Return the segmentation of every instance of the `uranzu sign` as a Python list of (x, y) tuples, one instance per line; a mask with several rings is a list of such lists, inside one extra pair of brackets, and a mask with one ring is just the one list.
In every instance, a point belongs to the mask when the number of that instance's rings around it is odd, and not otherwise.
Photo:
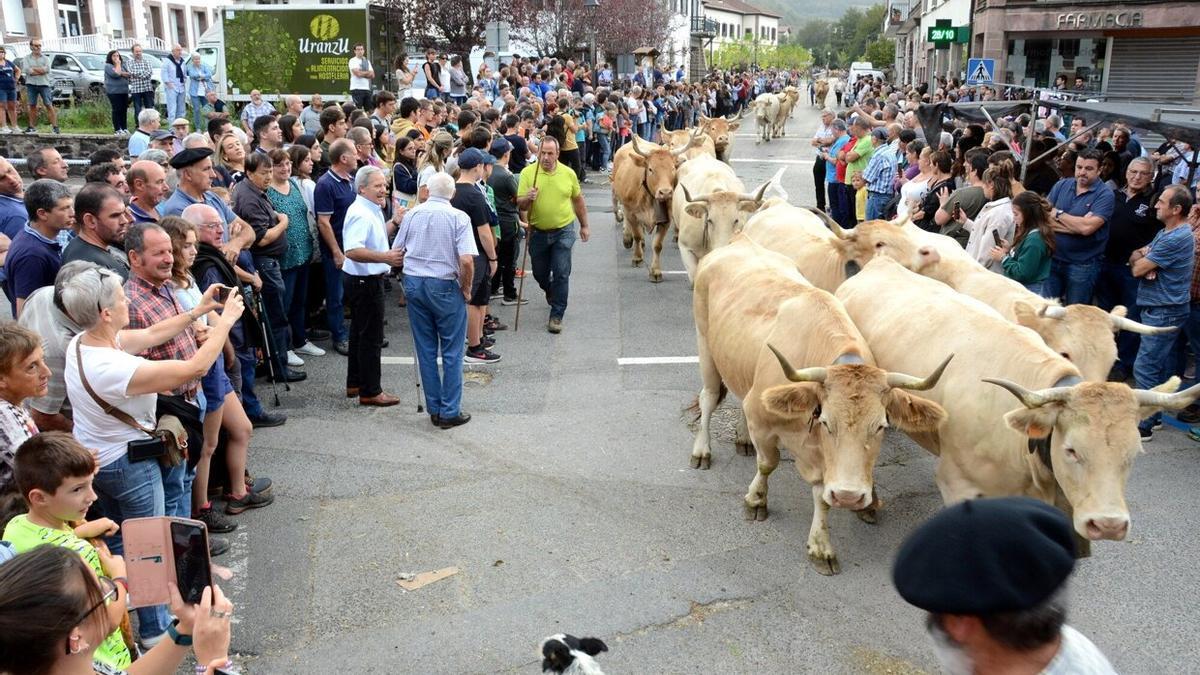
[(339, 95), (348, 91), (348, 60), (352, 58), (354, 44), (367, 44), (367, 13), (362, 9), (337, 9), (327, 6), (301, 8), (284, 6), (277, 9), (228, 9), (223, 12), (223, 25), (227, 84), (231, 93), (245, 95), (255, 88), (269, 96), (293, 93)]

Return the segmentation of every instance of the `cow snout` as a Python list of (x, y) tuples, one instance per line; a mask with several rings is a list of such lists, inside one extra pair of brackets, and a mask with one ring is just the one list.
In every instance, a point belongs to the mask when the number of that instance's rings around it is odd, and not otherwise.
[(1122, 540), (1126, 537), (1129, 527), (1129, 519), (1125, 516), (1117, 516), (1113, 517), (1093, 517), (1086, 520), (1086, 537), (1091, 540)]
[(844, 508), (852, 510), (860, 510), (870, 506), (871, 498), (871, 493), (869, 490), (847, 489), (840, 489), (828, 488), (825, 492), (825, 499), (827, 503), (836, 508)]
[(657, 200), (661, 202), (670, 202), (673, 197), (674, 188), (659, 188), (655, 195)]

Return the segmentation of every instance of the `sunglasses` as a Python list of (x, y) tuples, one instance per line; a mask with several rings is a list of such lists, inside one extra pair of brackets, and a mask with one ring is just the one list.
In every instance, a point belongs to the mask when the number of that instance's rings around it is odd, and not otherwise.
[[(92, 606), (69, 624), (71, 626), (76, 626), (80, 624), (96, 610), (110, 602), (115, 601), (118, 596), (118, 590), (116, 584), (108, 577), (100, 576), (99, 581), (103, 594), (101, 600)], [(65, 655), (72, 655), (69, 639), (65, 646)]]

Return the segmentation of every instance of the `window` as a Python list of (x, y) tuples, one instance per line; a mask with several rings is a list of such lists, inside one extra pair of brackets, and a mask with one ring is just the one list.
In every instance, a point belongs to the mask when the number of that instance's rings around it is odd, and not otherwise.
[(777, 39), (777, 30), (774, 26), (770, 30), (770, 37), (772, 41), (778, 40)]
[(5, 32), (10, 34), (23, 36), (27, 34), (27, 27), (25, 21), (25, 13), (22, 0), (4, 0), (0, 6), (3, 10), (3, 20), (1, 28)]

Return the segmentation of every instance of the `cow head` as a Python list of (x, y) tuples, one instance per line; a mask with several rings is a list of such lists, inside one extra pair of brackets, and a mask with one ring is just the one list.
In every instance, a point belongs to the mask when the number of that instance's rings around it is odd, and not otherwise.
[(687, 203), (684, 210), (688, 215), (701, 221), (704, 225), (704, 234), (706, 245), (711, 249), (725, 246), (733, 236), (741, 231), (748, 215), (755, 212), (762, 206), (765, 193), (773, 181), (764, 182), (754, 193), (741, 193), (725, 191), (718, 191), (707, 194), (693, 196), (685, 185), (681, 184), (683, 195)]
[(1152, 390), (1137, 390), (1120, 383), (1087, 382), (1032, 391), (1008, 380), (984, 379), (1011, 392), (1025, 406), (1005, 414), (1005, 422), (1013, 429), (1029, 438), (1032, 453), (1038, 444), (1049, 442), (1049, 467), (1038, 456), (1030, 459), (1041, 464), (1041, 472), (1049, 472), (1072, 507), (1074, 527), (1078, 534), (1091, 540), (1121, 540), (1129, 533), (1130, 517), (1124, 495), (1126, 483), (1134, 458), (1143, 449), (1136, 424), (1154, 412), (1181, 410), (1200, 396), (1200, 385), (1174, 394), (1180, 380), (1173, 378), (1168, 382)]
[(818, 216), (837, 237), (837, 245), (844, 263), (847, 277), (854, 275), (868, 262), (875, 257), (882, 255), (892, 258), (911, 271), (919, 271), (924, 267), (938, 262), (941, 258), (935, 247), (921, 243), (917, 235), (910, 229), (898, 224), (883, 220), (866, 221), (849, 230), (843, 228), (825, 213), (812, 207), (804, 207)]
[(683, 161), (683, 154), (691, 147), (692, 143), (676, 149), (644, 142), (635, 134), (632, 138), (634, 151), (632, 157), (634, 165), (644, 171), (644, 179), (646, 187), (655, 200), (661, 203), (669, 203), (672, 198), (676, 182), (678, 164)]
[(873, 471), (885, 429), (892, 424), (908, 433), (935, 431), (948, 415), (938, 403), (910, 395), (906, 390), (924, 391), (935, 386), (953, 356), (948, 357), (934, 372), (924, 379), (898, 373), (891, 373), (861, 362), (795, 370), (779, 351), (769, 344), (790, 383), (767, 388), (762, 395), (763, 406), (771, 414), (807, 428), (807, 437), (820, 444), (824, 485), (823, 500), (831, 506), (859, 510), (872, 505)]
[(716, 117), (712, 118), (700, 116), (701, 126), (704, 131), (713, 140), (717, 154), (722, 156), (731, 143), (731, 134), (740, 127), (740, 121), (745, 113), (744, 109), (743, 112), (733, 117)]
[(1172, 327), (1150, 327), (1128, 319), (1124, 307), (1118, 306), (1108, 313), (1094, 306), (1077, 304), (1063, 307), (1053, 303), (1046, 303), (1037, 308), (1034, 303), (1018, 300), (1012, 305), (1016, 322), (1037, 332), (1046, 344), (1075, 365), (1087, 381), (1104, 382), (1118, 355), (1113, 333), (1122, 329), (1148, 335), (1168, 333), (1178, 329)]

